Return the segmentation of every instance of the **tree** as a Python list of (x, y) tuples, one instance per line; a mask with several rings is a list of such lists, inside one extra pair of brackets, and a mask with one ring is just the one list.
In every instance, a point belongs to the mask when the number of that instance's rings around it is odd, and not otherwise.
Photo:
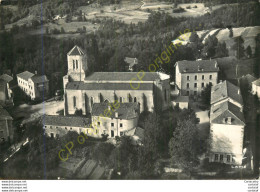
[(109, 157), (111, 153), (114, 149), (115, 148), (113, 144), (109, 143), (105, 143), (101, 142), (96, 145), (95, 146), (91, 154), (92, 158), (97, 161), (100, 162), (104, 166), (108, 165), (109, 161)]
[(228, 55), (228, 50), (226, 46), (226, 43), (224, 42), (222, 43), (218, 42), (216, 49), (216, 55), (215, 56), (219, 58), (220, 57), (227, 57)]
[(233, 48), (236, 52), (236, 56), (238, 60), (239, 59), (243, 58), (245, 54), (244, 45), (244, 41), (242, 37), (240, 36), (238, 37), (236, 37), (234, 41), (235, 41), (235, 45), (234, 43)]
[(173, 162), (181, 168), (188, 172), (190, 172), (196, 167), (199, 165), (199, 160), (197, 156), (198, 155), (199, 147), (198, 130), (194, 122), (189, 119), (185, 119), (187, 120), (179, 121), (177, 126), (169, 143), (169, 153)]
[(205, 88), (201, 93), (201, 97), (202, 101), (205, 105), (210, 106), (211, 91), (212, 84), (210, 83), (211, 84), (207, 84)]
[(198, 43), (197, 42), (199, 41), (199, 37), (196, 32), (192, 32), (189, 40), (190, 40), (190, 42)]
[(214, 36), (209, 35), (207, 39), (205, 40), (205, 44), (202, 50), (202, 54), (204, 58), (209, 58), (214, 57), (215, 53), (215, 50), (218, 43), (218, 39)]
[(61, 26), (60, 33), (64, 34), (65, 32), (64, 28), (62, 27)]

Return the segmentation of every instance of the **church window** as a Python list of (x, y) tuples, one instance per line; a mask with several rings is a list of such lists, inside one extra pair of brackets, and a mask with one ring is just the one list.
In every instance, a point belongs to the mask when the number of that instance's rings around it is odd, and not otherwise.
[(120, 97), (120, 103), (124, 102), (123, 101), (123, 97)]
[(135, 96), (134, 98), (134, 102), (137, 102), (137, 98)]
[(75, 60), (73, 60), (73, 71), (75, 68)]
[(73, 105), (75, 109), (76, 107), (76, 97), (74, 95), (73, 100)]

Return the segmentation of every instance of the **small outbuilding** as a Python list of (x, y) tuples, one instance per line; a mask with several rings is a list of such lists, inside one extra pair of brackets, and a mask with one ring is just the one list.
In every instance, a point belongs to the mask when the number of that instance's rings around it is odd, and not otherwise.
[(175, 107), (177, 106), (178, 107), (181, 109), (188, 109), (189, 105), (189, 96), (179, 96), (174, 100), (172, 102), (172, 106)]

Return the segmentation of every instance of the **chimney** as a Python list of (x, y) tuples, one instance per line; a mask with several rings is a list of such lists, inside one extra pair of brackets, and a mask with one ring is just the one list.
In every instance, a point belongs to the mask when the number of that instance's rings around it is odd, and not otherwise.
[(115, 112), (115, 118), (118, 118), (118, 112)]
[(35, 70), (35, 75), (37, 75), (37, 70)]
[(215, 64), (215, 68), (217, 68), (217, 61)]
[(200, 66), (198, 66), (198, 71), (200, 71)]
[(238, 89), (238, 95), (240, 95), (240, 89)]

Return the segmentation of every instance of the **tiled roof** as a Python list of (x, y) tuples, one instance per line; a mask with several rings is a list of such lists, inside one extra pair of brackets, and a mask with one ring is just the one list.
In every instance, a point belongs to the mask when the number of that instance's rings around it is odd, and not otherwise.
[(31, 78), (34, 83), (40, 83), (48, 81), (47, 77), (44, 75), (35, 75), (32, 77)]
[(13, 77), (10, 76), (6, 74), (4, 74), (0, 76), (0, 80), (1, 79), (7, 82), (8, 83), (13, 80)]
[[(143, 77), (142, 81), (152, 81), (169, 79), (170, 77), (169, 75), (158, 72), (144, 72), (144, 74), (141, 72), (96, 72), (91, 74), (84, 79), (87, 81), (128, 81), (128, 82), (132, 80), (133, 81), (140, 81), (137, 77), (137, 73), (140, 77), (144, 76)], [(137, 79), (132, 79), (135, 78)]]
[(176, 98), (177, 99), (173, 101), (177, 103), (182, 102), (187, 102), (188, 104), (189, 100), (189, 96), (179, 96)]
[(137, 117), (137, 115), (139, 111), (139, 107), (137, 103), (123, 103), (114, 104), (114, 105), (118, 105), (120, 104), (120, 105), (116, 110), (113, 106), (113, 103), (109, 103), (105, 102), (103, 103), (95, 103), (93, 104), (92, 113), (93, 116), (100, 116), (101, 114), (105, 116), (104, 113), (109, 107), (110, 106), (111, 106), (111, 110), (110, 110), (112, 113), (111, 118), (115, 118), (115, 112), (118, 112), (118, 118), (121, 119), (131, 119)]
[(124, 61), (129, 64), (130, 67), (132, 67), (137, 64), (138, 64), (138, 62), (137, 58), (134, 58), (126, 57)]
[(216, 60), (204, 60), (192, 61), (182, 60), (184, 61), (179, 61), (175, 64), (179, 66), (180, 73), (195, 73), (212, 72), (218, 72), (219, 70)]
[(89, 128), (91, 123), (91, 120), (88, 118), (72, 116), (50, 116), (46, 115), (43, 121), (44, 125), (60, 126), (75, 127)]
[(7, 111), (0, 105), (0, 120), (6, 120), (4, 119), (11, 120), (13, 119)]
[(75, 46), (69, 51), (68, 55), (73, 56), (80, 55), (84, 55), (85, 54), (83, 50), (78, 46), (77, 45)]
[(251, 82), (257, 86), (260, 86), (260, 78), (258, 79), (253, 82)]
[(226, 124), (226, 121), (228, 117), (231, 117), (231, 125), (245, 125), (245, 121), (243, 113), (240, 109), (240, 108), (228, 101), (226, 101), (224, 102), (219, 104), (211, 107), (210, 119), (211, 123), (222, 124)]
[(27, 81), (29, 81), (27, 80), (36, 74), (31, 73), (31, 72), (26, 71), (18, 74), (17, 73), (17, 77), (19, 77)]
[(234, 85), (228, 81), (224, 81), (216, 85), (211, 88), (211, 104), (213, 104), (229, 97), (230, 98), (237, 102), (241, 104), (243, 104), (243, 100), (240, 92), (240, 88)]
[(87, 83), (76, 81), (78, 82), (71, 82), (67, 83), (66, 89), (69, 90), (134, 90), (132, 87), (139, 88), (136, 90), (153, 90), (153, 84), (151, 83), (139, 83), (141, 84), (136, 83), (132, 83), (131, 86), (130, 83)]

